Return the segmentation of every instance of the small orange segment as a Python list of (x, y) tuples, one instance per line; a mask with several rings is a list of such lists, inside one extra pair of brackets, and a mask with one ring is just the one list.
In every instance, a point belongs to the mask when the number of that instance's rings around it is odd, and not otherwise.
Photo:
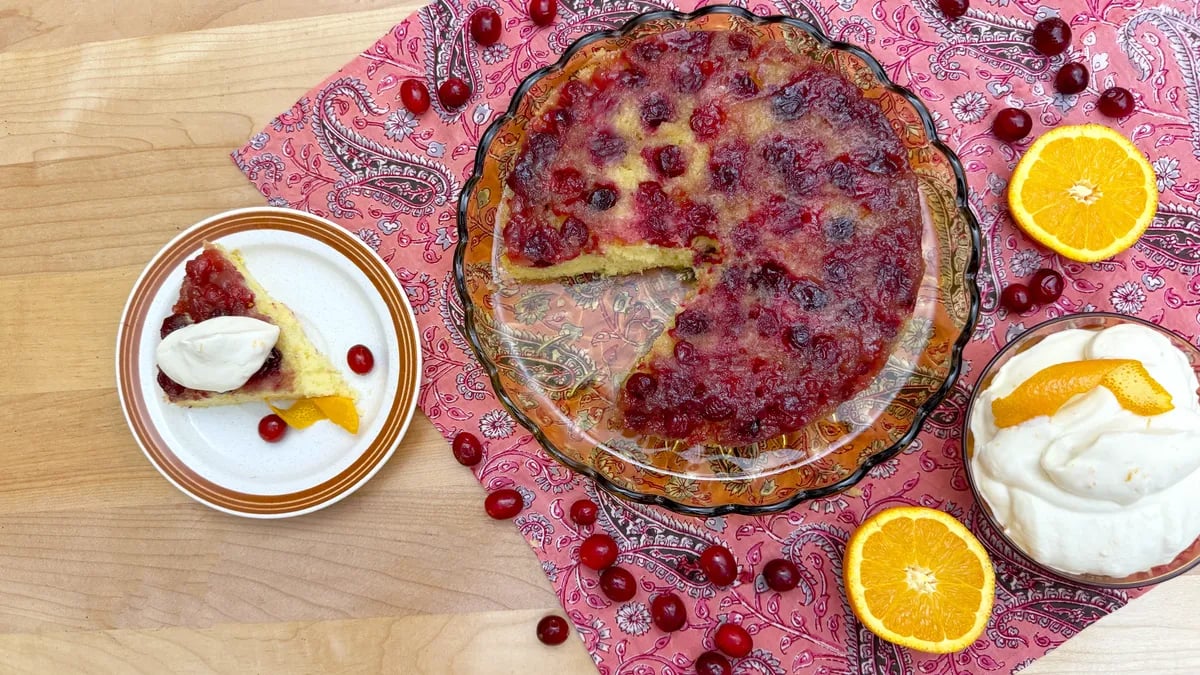
[(870, 630), (884, 640), (929, 653), (950, 653), (965, 649), (977, 639), (986, 626), (994, 601), (994, 574), (990, 559), (980, 543), (963, 524), (945, 512), (923, 507), (895, 507), (876, 514), (861, 525), (849, 539), (844, 564), (844, 582), (848, 600), (856, 616)]
[(359, 426), (359, 417), (353, 400), (347, 397), (335, 396), (300, 399), (288, 409), (282, 409), (268, 403), (271, 409), (282, 418), (291, 428), (304, 429), (321, 420), (328, 419), (352, 434), (356, 434)]
[(1160, 383), (1153, 378), (1140, 361), (1129, 359), (1095, 359), (1055, 364), (1039, 371), (1016, 387), (1010, 394), (991, 403), (996, 426), (1002, 428), (1014, 426), (1039, 416), (1054, 414), (1073, 397), (1102, 386), (1110, 390), (1125, 409), (1143, 416), (1157, 415), (1173, 409), (1172, 397)]

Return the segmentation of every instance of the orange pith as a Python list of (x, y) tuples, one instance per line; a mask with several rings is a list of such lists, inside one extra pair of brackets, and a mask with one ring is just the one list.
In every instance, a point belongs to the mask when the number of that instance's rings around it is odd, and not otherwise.
[(1172, 396), (1150, 374), (1140, 361), (1129, 359), (1095, 359), (1056, 364), (1040, 370), (1006, 396), (992, 402), (992, 409), (996, 426), (1001, 428), (1013, 426), (1042, 415), (1053, 415), (1074, 396), (1086, 393), (1102, 386), (1112, 392), (1123, 408), (1140, 415), (1151, 416), (1173, 410)]

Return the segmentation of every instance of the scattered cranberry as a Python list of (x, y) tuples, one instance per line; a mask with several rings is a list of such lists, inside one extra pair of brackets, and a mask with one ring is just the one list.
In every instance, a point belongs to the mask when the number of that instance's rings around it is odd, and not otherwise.
[(349, 349), (347, 355), (347, 361), (350, 368), (356, 373), (361, 375), (369, 373), (372, 369), (374, 364), (373, 354), (368, 347), (358, 344)]
[(570, 517), (573, 522), (579, 525), (591, 525), (595, 523), (598, 515), (598, 507), (594, 502), (588, 499), (580, 499), (573, 503), (570, 508)]
[(512, 519), (523, 509), (523, 497), (516, 489), (504, 488), (488, 494), (485, 500), (485, 511), (492, 518), (498, 520)]
[(682, 628), (686, 622), (686, 609), (684, 604), (677, 594), (670, 592), (655, 596), (651, 603), (651, 615), (654, 625), (664, 632), (673, 632)]
[(736, 578), (737, 570), (737, 563), (732, 553), (726, 547), (714, 544), (706, 548), (701, 554), (699, 560), (699, 566), (704, 572), (710, 582), (718, 586), (727, 586), (733, 583)]
[(607, 534), (597, 533), (586, 538), (581, 544), (579, 552), (579, 559), (581, 563), (594, 570), (602, 570), (611, 566), (615, 562), (618, 555), (618, 548), (615, 540)]
[(1029, 290), (1033, 301), (1045, 304), (1053, 303), (1061, 296), (1064, 288), (1063, 278), (1059, 273), (1051, 269), (1045, 268), (1038, 270), (1033, 276), (1029, 285)]
[(969, 0), (938, 0), (938, 6), (941, 12), (949, 19), (955, 19), (959, 18), (965, 14), (969, 8)]
[(486, 46), (494, 44), (499, 41), (502, 28), (500, 15), (493, 8), (485, 7), (475, 10), (470, 19), (470, 34), (477, 43)]
[(471, 90), (468, 84), (458, 77), (450, 77), (441, 84), (438, 89), (439, 100), (446, 109), (456, 109), (462, 107), (469, 99), (471, 95)]
[(627, 570), (618, 566), (613, 566), (606, 569), (600, 574), (599, 583), (602, 592), (610, 599), (619, 602), (625, 602), (636, 596), (637, 588), (635, 577)]
[(452, 444), (452, 451), (455, 458), (459, 463), (465, 466), (475, 466), (481, 462), (483, 455), (483, 451), (482, 446), (479, 440), (474, 434), (467, 432), (459, 432), (454, 438)]
[(1063, 53), (1068, 48), (1071, 38), (1071, 30), (1068, 24), (1062, 19), (1058, 17), (1050, 17), (1039, 22), (1032, 31), (1032, 44), (1038, 51), (1047, 56), (1053, 56)]
[(1121, 87), (1112, 87), (1101, 93), (1097, 106), (1098, 110), (1105, 116), (1116, 118), (1124, 117), (1132, 113), (1134, 109), (1134, 100), (1132, 95), (1128, 90)]
[(732, 675), (732, 667), (728, 659), (723, 655), (714, 651), (708, 651), (701, 654), (695, 661), (695, 668), (697, 675)]
[(1011, 311), (1019, 314), (1025, 312), (1032, 306), (1033, 302), (1029, 289), (1026, 285), (1019, 283), (1014, 283), (1005, 288), (1001, 294), (1001, 303)]
[(753, 648), (753, 640), (750, 634), (741, 626), (737, 624), (724, 623), (716, 630), (714, 641), (719, 649), (730, 656), (737, 658), (747, 656)]
[(1065, 95), (1072, 95), (1080, 93), (1086, 89), (1089, 81), (1089, 70), (1083, 63), (1071, 62), (1061, 67), (1055, 78), (1055, 90)]
[(401, 84), (400, 91), (401, 101), (405, 108), (415, 115), (419, 115), (427, 111), (430, 105), (430, 97), (428, 89), (424, 82), (418, 79), (411, 78), (406, 80)]
[(157, 376), (157, 382), (160, 387), (168, 396), (175, 397), (181, 396), (186, 392), (186, 388), (171, 379), (159, 368)]
[(557, 12), (557, 0), (530, 0), (528, 7), (528, 13), (532, 21), (539, 26), (546, 26), (552, 24)]
[(569, 634), (569, 627), (567, 621), (562, 617), (555, 615), (548, 615), (539, 621), (536, 628), (536, 632), (538, 640), (547, 645), (557, 645), (563, 643), (567, 638)]
[(800, 576), (798, 568), (789, 560), (780, 558), (769, 561), (764, 567), (763, 576), (768, 587), (778, 592), (785, 592), (793, 589), (799, 584)]
[(1005, 142), (1012, 143), (1025, 138), (1030, 132), (1032, 128), (1032, 120), (1028, 112), (1015, 108), (1006, 108), (999, 111), (993, 120), (992, 129), (994, 135)]
[(263, 417), (258, 424), (258, 432), (261, 438), (268, 442), (277, 442), (282, 438), (287, 429), (287, 424), (278, 414), (270, 414)]
[(160, 338), (164, 338), (171, 333), (184, 327), (191, 323), (190, 319), (184, 314), (175, 313), (165, 318), (162, 323), (160, 329)]

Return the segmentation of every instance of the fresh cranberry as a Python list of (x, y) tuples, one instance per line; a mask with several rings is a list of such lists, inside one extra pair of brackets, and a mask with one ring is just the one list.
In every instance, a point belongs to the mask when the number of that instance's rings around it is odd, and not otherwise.
[(1054, 56), (1062, 53), (1068, 48), (1071, 38), (1071, 30), (1068, 24), (1062, 19), (1058, 17), (1050, 17), (1039, 22), (1033, 30), (1031, 40), (1033, 45), (1038, 51), (1047, 56)]
[(449, 77), (439, 86), (438, 91), (439, 100), (446, 109), (457, 109), (466, 104), (472, 93), (469, 85), (463, 80), (457, 77)]
[(161, 389), (170, 397), (178, 397), (182, 395), (186, 392), (186, 388), (171, 379), (159, 368), (157, 376), (157, 382)]
[(714, 544), (707, 547), (701, 554), (699, 558), (699, 566), (710, 582), (718, 586), (728, 586), (735, 581), (737, 573), (737, 563), (731, 551), (723, 546)]
[(1064, 289), (1063, 277), (1055, 270), (1044, 268), (1035, 272), (1029, 284), (1029, 288), (1033, 301), (1045, 304), (1053, 303), (1061, 296)]
[(484, 506), (487, 514), (493, 519), (504, 520), (512, 518), (519, 514), (523, 507), (523, 497), (517, 490), (509, 488), (503, 488), (487, 495)]
[(160, 338), (164, 338), (168, 335), (190, 324), (190, 320), (185, 314), (175, 313), (165, 318), (161, 324), (160, 333)]
[(610, 599), (617, 602), (625, 602), (636, 596), (637, 588), (635, 577), (627, 570), (618, 566), (610, 566), (601, 573), (599, 579), (599, 586), (603, 593)]
[(1013, 312), (1019, 314), (1029, 310), (1033, 303), (1032, 297), (1028, 287), (1024, 284), (1018, 283), (1014, 283), (1005, 288), (1002, 292), (1000, 298), (1001, 304)]
[(570, 517), (573, 522), (579, 525), (591, 525), (596, 522), (598, 514), (598, 507), (595, 502), (588, 499), (581, 499), (574, 502), (570, 508)]
[(793, 589), (799, 584), (800, 574), (796, 565), (789, 560), (781, 558), (777, 558), (766, 563), (763, 570), (763, 578), (769, 588), (778, 592), (785, 592)]
[(969, 8), (969, 0), (938, 0), (938, 6), (943, 15), (950, 19), (955, 19), (959, 18), (965, 14)]
[(483, 450), (480, 440), (473, 434), (469, 432), (461, 432), (455, 435), (452, 444), (452, 451), (456, 461), (465, 466), (474, 466), (480, 463), (483, 457)]
[(748, 631), (738, 624), (724, 623), (718, 627), (715, 634), (714, 641), (717, 647), (726, 654), (736, 658), (745, 657), (750, 653), (753, 647), (753, 640)]
[(655, 391), (657, 387), (657, 383), (656, 379), (653, 375), (645, 373), (635, 373), (628, 378), (625, 386), (628, 392), (635, 398), (644, 399), (652, 395)]
[(500, 40), (502, 28), (500, 15), (493, 8), (484, 7), (475, 11), (470, 17), (470, 34), (477, 43), (486, 46), (494, 44)]
[(687, 618), (685, 605), (678, 595), (672, 592), (667, 592), (655, 596), (651, 602), (651, 615), (653, 623), (661, 630), (665, 632), (674, 632), (684, 627)]
[(427, 111), (430, 105), (430, 98), (428, 89), (424, 82), (418, 79), (411, 78), (406, 80), (401, 84), (400, 91), (401, 101), (405, 108), (415, 115), (419, 115)]
[(1128, 90), (1121, 87), (1112, 87), (1101, 93), (1096, 107), (1102, 115), (1115, 118), (1125, 117), (1133, 112), (1135, 105), (1133, 96)]
[(1071, 62), (1062, 66), (1056, 75), (1054, 85), (1057, 92), (1066, 95), (1072, 95), (1080, 93), (1086, 89), (1089, 81), (1089, 70), (1083, 63)]
[(360, 375), (369, 373), (373, 369), (374, 363), (374, 358), (372, 353), (369, 348), (362, 344), (358, 344), (351, 347), (347, 353), (347, 362), (352, 371)]
[(732, 666), (728, 659), (723, 655), (715, 651), (706, 651), (697, 658), (695, 664), (696, 675), (732, 675)]
[(592, 190), (587, 197), (587, 204), (598, 211), (605, 211), (615, 205), (618, 199), (618, 193), (615, 186), (611, 186), (601, 185)]
[(569, 625), (565, 619), (556, 615), (550, 615), (541, 619), (538, 623), (536, 629), (537, 638), (541, 642), (547, 645), (557, 645), (563, 643), (567, 638), (569, 634)]
[(654, 160), (655, 168), (663, 175), (669, 177), (677, 177), (684, 174), (687, 169), (687, 160), (681, 148), (676, 145), (669, 145), (658, 149), (654, 154)]
[(258, 424), (258, 432), (261, 438), (268, 442), (277, 442), (282, 438), (287, 429), (287, 424), (278, 414), (270, 414), (263, 417)]
[(528, 13), (532, 21), (539, 26), (546, 26), (552, 24), (557, 12), (557, 0), (530, 0), (528, 7)]
[(597, 533), (588, 537), (580, 544), (579, 559), (582, 564), (594, 570), (602, 570), (610, 566), (615, 562), (619, 552), (615, 540), (609, 535), (602, 533)]
[(1006, 142), (1013, 143), (1026, 137), (1032, 129), (1032, 119), (1028, 113), (1020, 109), (1014, 108), (1006, 108), (999, 111), (993, 120), (992, 129), (994, 136)]

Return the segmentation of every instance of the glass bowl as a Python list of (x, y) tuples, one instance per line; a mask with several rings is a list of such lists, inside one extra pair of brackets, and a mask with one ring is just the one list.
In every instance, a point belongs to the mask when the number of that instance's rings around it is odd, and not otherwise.
[(1162, 327), (1141, 319), (1112, 313), (1097, 312), (1069, 315), (1049, 320), (1026, 331), (1008, 343), (984, 368), (968, 402), (963, 431), (963, 460), (971, 490), (982, 512), (1004, 541), (1034, 566), (1055, 577), (1080, 584), (1110, 588), (1127, 588), (1156, 584), (1184, 573), (1200, 562), (1200, 537), (1169, 563), (1121, 578), (1089, 574), (1071, 574), (1041, 563), (1011, 538), (981, 494), (976, 484), (971, 462), (973, 454), (973, 437), (970, 426), (978, 393), (988, 387), (997, 372), (1016, 355), (1030, 348), (1048, 336), (1069, 329), (1100, 330), (1120, 324), (1138, 324), (1148, 327), (1165, 336), (1186, 355), (1194, 371), (1200, 376), (1200, 350), (1185, 339)]
[[(692, 13), (656, 12), (638, 16), (620, 29), (591, 34), (575, 42), (556, 63), (531, 74), (516, 91), (508, 110), (484, 134), (471, 176), (460, 197), (455, 271), (466, 335), (503, 405), (556, 458), (618, 496), (695, 515), (776, 511), (847, 488), (914, 439), (924, 420), (950, 389), (960, 370), (962, 349), (973, 328), (979, 305), (975, 276), (979, 265), (980, 230), (968, 207), (966, 182), (958, 159), (937, 138), (932, 117), (913, 94), (891, 83), (877, 61), (857, 47), (831, 41), (810, 24), (785, 17), (761, 18), (737, 7), (715, 6)], [(688, 273), (666, 269), (625, 277), (583, 276), (547, 282), (518, 282), (498, 264), (502, 244), (496, 216), (507, 172), (513, 166), (530, 114), (597, 52), (620, 48), (637, 37), (682, 29), (733, 30), (766, 35), (837, 70), (879, 103), (903, 143), (918, 180), (926, 221), (921, 245), (926, 267), (913, 316), (907, 321), (884, 368), (864, 390), (799, 431), (748, 446), (693, 445), (624, 435), (614, 420), (616, 393), (628, 371), (672, 318), (687, 289)]]

